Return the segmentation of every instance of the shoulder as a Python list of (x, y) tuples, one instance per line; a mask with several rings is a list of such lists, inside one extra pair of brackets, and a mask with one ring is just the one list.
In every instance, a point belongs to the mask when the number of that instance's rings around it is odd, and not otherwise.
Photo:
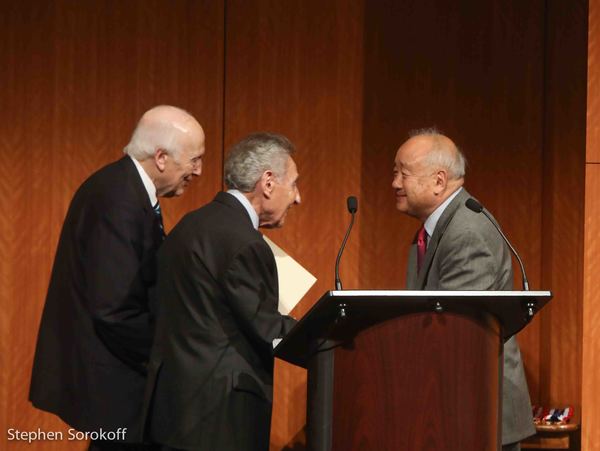
[(125, 180), (132, 177), (134, 175), (139, 176), (134, 164), (129, 157), (124, 157), (100, 168), (90, 175), (83, 185), (101, 185), (107, 182)]
[(87, 178), (82, 184), (75, 195), (75, 197), (80, 197), (95, 203), (101, 203), (104, 208), (111, 208), (112, 205), (136, 204), (141, 205), (150, 204), (148, 197), (138, 172), (133, 163), (128, 157), (124, 157), (99, 169)]
[(258, 231), (254, 229), (245, 210), (239, 210), (214, 200), (200, 208), (185, 215), (168, 236), (174, 239), (185, 240), (205, 250), (218, 251), (222, 254), (232, 255), (242, 248), (251, 245), (261, 247), (265, 246), (270, 249)]
[(148, 223), (147, 218), (152, 213), (149, 199), (139, 175), (132, 162), (127, 159), (122, 159), (105, 166), (94, 173), (82, 184), (74, 195), (67, 214), (66, 222), (78, 224), (88, 228), (102, 223), (121, 224), (130, 224), (129, 228), (136, 224), (143, 224)]
[(245, 240), (262, 239), (262, 235), (254, 228), (248, 214), (244, 208), (236, 199), (229, 195), (224, 193), (219, 193), (215, 199), (202, 207), (187, 214), (182, 221), (192, 223), (197, 227), (201, 229), (211, 229), (214, 234), (234, 235), (244, 237)]
[(454, 247), (469, 247), (486, 248), (495, 253), (500, 251), (504, 246), (504, 242), (498, 231), (493, 224), (484, 214), (475, 212), (460, 204), (449, 221), (444, 234), (445, 238), (440, 245), (446, 245)]

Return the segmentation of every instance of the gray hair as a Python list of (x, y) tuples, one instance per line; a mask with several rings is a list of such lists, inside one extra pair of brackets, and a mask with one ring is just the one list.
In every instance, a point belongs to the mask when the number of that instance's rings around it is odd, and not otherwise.
[(224, 175), (225, 183), (228, 189), (236, 189), (242, 192), (252, 192), (265, 171), (271, 170), (279, 181), (286, 175), (288, 158), (295, 150), (294, 146), (285, 136), (272, 133), (256, 133), (248, 136), (231, 148), (224, 165)]
[(139, 161), (141, 161), (154, 156), (157, 150), (161, 149), (165, 151), (177, 161), (181, 152), (181, 147), (178, 142), (182, 135), (181, 131), (175, 124), (172, 117), (176, 115), (180, 118), (192, 117), (190, 113), (180, 108), (165, 105), (161, 105), (153, 108), (145, 113), (138, 122), (133, 132), (129, 142), (122, 151)]
[(466, 158), (459, 148), (448, 138), (434, 127), (420, 129), (414, 130), (409, 133), (410, 138), (421, 136), (432, 138), (432, 148), (425, 158), (424, 163), (429, 167), (444, 168), (448, 173), (450, 179), (459, 179), (465, 177)]

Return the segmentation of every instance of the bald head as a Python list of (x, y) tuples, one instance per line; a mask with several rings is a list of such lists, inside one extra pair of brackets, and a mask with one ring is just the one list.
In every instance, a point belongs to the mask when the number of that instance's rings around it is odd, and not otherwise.
[(412, 137), (404, 144), (414, 144), (416, 153), (422, 157), (423, 164), (428, 168), (434, 170), (441, 168), (446, 170), (450, 180), (460, 179), (464, 178), (465, 172), (465, 159), (462, 153), (451, 139), (437, 131), (436, 129), (431, 128), (413, 131), (410, 135)]
[(200, 176), (202, 169), (202, 160), (205, 150), (205, 137), (203, 129), (194, 117), (184, 110), (173, 106), (161, 105), (148, 110), (140, 119), (128, 144), (123, 151), (139, 162), (154, 184), (157, 196), (169, 197), (182, 195), (194, 177)]
[(143, 161), (154, 156), (157, 150), (162, 149), (176, 160), (179, 160), (183, 142), (188, 142), (183, 145), (190, 145), (203, 148), (205, 138), (203, 129), (194, 117), (184, 110), (173, 106), (162, 105), (152, 108), (143, 114), (135, 129), (128, 145), (124, 148), (124, 152), (139, 161)]
[(440, 205), (463, 184), (465, 171), (465, 158), (452, 140), (433, 129), (419, 130), (398, 149), (394, 163), (394, 177), (392, 185), (396, 193), (396, 205), (398, 210), (423, 221)]

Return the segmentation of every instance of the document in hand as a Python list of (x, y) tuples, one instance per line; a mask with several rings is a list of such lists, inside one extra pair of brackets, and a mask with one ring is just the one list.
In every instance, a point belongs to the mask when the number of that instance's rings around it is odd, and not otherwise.
[(274, 254), (278, 272), (279, 296), (279, 304), (278, 309), (281, 314), (288, 314), (297, 304), (313, 285), (317, 279), (303, 267), (268, 238), (264, 236), (265, 240), (272, 250)]

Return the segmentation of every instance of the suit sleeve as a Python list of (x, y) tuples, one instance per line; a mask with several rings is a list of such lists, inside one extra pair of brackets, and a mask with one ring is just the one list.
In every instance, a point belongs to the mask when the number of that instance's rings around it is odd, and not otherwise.
[[(494, 246), (480, 231), (472, 229), (465, 229), (450, 242), (446, 242), (447, 249), (437, 249), (445, 257), (441, 260), (439, 290), (491, 290), (498, 289), (499, 274), (507, 269), (500, 266), (501, 259), (497, 252), (502, 250), (501, 246)], [(510, 271), (510, 264), (508, 270)]]
[(242, 331), (262, 348), (272, 353), (272, 339), (281, 338), (292, 328), (296, 321), (288, 316), (281, 315), (278, 311), (278, 285), (276, 265), (272, 252), (266, 243), (261, 240), (256, 240), (239, 251), (234, 258), (224, 277), (224, 288), (228, 303)]
[(148, 289), (141, 276), (144, 256), (142, 241), (143, 237), (143, 219), (134, 206), (120, 204), (103, 209), (91, 230), (87, 231), (85, 261), (86, 297), (96, 332), (107, 348), (118, 358), (131, 367), (141, 372), (145, 371), (145, 363), (148, 359), (152, 342), (153, 319), (148, 308)]

